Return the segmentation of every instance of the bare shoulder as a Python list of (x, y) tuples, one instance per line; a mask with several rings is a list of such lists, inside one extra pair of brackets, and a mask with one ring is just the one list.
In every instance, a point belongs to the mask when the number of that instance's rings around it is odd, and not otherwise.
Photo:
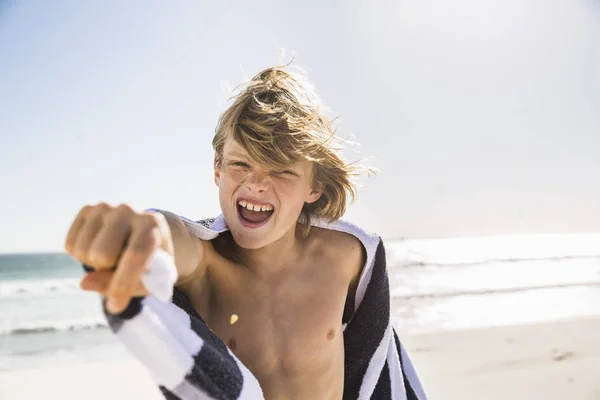
[(354, 281), (359, 278), (366, 260), (366, 252), (360, 240), (355, 236), (344, 232), (328, 229), (313, 227), (313, 234), (319, 243), (318, 245), (327, 259), (329, 259), (335, 265), (340, 267), (339, 270), (345, 274), (350, 281)]

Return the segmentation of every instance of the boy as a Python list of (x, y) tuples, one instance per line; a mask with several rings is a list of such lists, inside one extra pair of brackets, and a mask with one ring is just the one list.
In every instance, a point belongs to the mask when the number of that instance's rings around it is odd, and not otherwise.
[(214, 180), (219, 189), (219, 201), (227, 230), (211, 240), (203, 240), (193, 234), (184, 220), (170, 212), (138, 212), (125, 205), (114, 207), (104, 204), (83, 208), (75, 219), (67, 236), (65, 247), (68, 253), (96, 270), (82, 279), (82, 289), (98, 291), (107, 298), (106, 307), (111, 314), (118, 314), (125, 310), (132, 297), (147, 295), (140, 280), (155, 250), (159, 248), (174, 256), (178, 277), (175, 285), (211, 329), (256, 377), (266, 399), (341, 399), (344, 394), (344, 350), (343, 321), (348, 322), (354, 310), (354, 298), (366, 257), (365, 247), (356, 236), (337, 230), (313, 226), (313, 221), (336, 221), (344, 214), (348, 196), (354, 197), (355, 189), (350, 177), (363, 171), (361, 167), (343, 162), (332, 144), (335, 139), (331, 122), (321, 112), (319, 101), (307, 84), (280, 68), (268, 68), (254, 77), (220, 118), (214, 139)]

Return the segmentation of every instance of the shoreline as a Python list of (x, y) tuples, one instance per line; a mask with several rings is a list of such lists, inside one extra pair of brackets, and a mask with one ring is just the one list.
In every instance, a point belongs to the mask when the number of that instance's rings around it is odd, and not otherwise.
[[(558, 321), (462, 330), (451, 330), (400, 336), (410, 355), (430, 400), (521, 399), (555, 399), (600, 400), (600, 316), (594, 317), (577, 317)], [(64, 365), (12, 370), (0, 372), (0, 397), (4, 400), (51, 398), (72, 399), (109, 399), (114, 400), (136, 398), (154, 400), (164, 399), (149, 375), (137, 361), (129, 359), (83, 362)]]

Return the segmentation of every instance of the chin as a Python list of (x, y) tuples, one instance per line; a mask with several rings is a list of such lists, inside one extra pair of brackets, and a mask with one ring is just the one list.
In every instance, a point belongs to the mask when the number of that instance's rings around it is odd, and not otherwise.
[(270, 242), (269, 238), (264, 234), (259, 234), (255, 233), (245, 232), (243, 227), (239, 227), (237, 228), (231, 229), (231, 232), (233, 239), (238, 246), (245, 249), (252, 250), (261, 248), (269, 244)]

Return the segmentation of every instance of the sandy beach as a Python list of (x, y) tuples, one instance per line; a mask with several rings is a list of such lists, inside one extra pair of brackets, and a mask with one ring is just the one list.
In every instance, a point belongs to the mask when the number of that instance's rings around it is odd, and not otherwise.
[(405, 342), (412, 356), (430, 399), (465, 400), (485, 399), (520, 400), (545, 399), (596, 400), (600, 398), (600, 318), (585, 318), (549, 323), (438, 333), (406, 337)]
[[(412, 356), (430, 399), (463, 400), (488, 399), (516, 400), (547, 399), (600, 400), (600, 318), (580, 318), (557, 322), (528, 325), (432, 333), (408, 336), (403, 339)], [(53, 399), (158, 399), (162, 398), (144, 369), (134, 360), (116, 362), (81, 364), (47, 368), (20, 370), (0, 373), (0, 398), (4, 400)]]

